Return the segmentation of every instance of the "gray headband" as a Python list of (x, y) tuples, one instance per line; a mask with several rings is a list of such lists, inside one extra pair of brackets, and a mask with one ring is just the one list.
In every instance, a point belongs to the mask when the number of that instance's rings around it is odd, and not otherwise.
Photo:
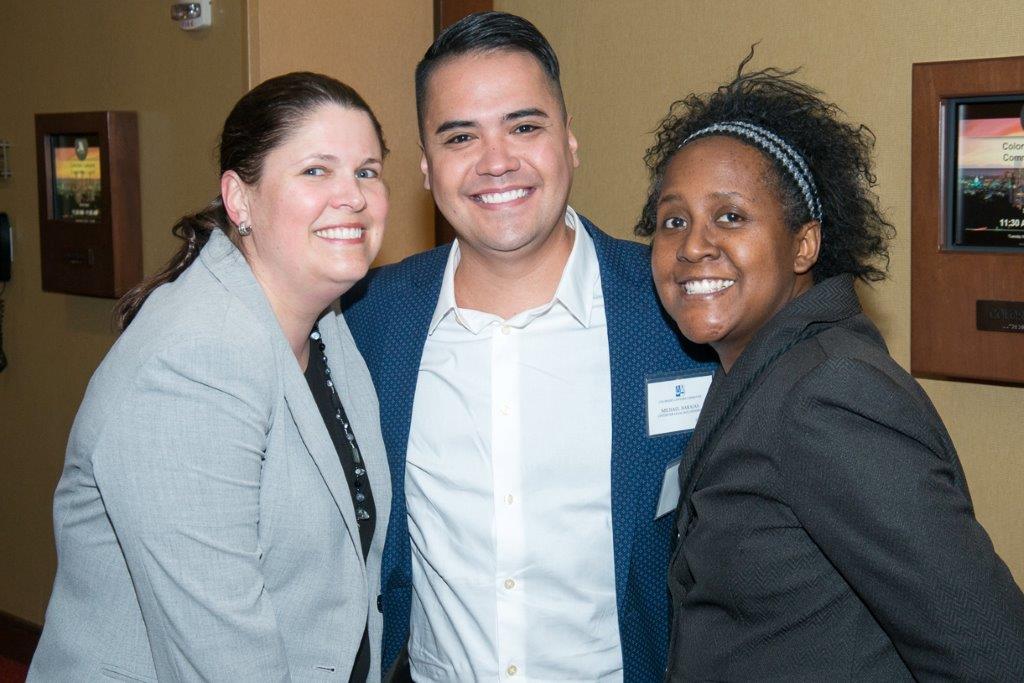
[(812, 219), (820, 222), (823, 216), (820, 201), (814, 179), (804, 158), (790, 145), (774, 133), (760, 126), (744, 121), (728, 121), (709, 125), (696, 131), (683, 140), (677, 149), (681, 148), (695, 139), (722, 133), (735, 135), (753, 143), (760, 149), (778, 162), (788, 173), (800, 189), (807, 209)]

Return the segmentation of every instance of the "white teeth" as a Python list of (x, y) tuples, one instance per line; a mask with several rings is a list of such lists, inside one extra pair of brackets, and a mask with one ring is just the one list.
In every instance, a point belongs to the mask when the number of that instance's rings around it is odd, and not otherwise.
[(504, 192), (483, 194), (478, 195), (479, 199), (486, 204), (494, 204), (508, 202), (524, 197), (528, 194), (528, 190), (524, 189), (517, 189)]
[(683, 283), (686, 294), (708, 294), (718, 292), (732, 286), (736, 282), (733, 280), (711, 279), (704, 279), (700, 280), (694, 280)]
[(342, 240), (359, 239), (364, 233), (364, 228), (355, 227), (355, 228), (345, 227), (347, 228), (327, 228), (318, 230), (314, 233), (319, 237), (327, 239)]

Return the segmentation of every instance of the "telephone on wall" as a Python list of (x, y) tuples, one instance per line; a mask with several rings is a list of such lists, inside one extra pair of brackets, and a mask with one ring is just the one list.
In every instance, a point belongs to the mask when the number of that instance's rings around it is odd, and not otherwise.
[(3, 331), (4, 303), (2, 295), (11, 276), (13, 257), (13, 242), (12, 229), (7, 214), (0, 212), (0, 373), (7, 367), (7, 360), (3, 348)]

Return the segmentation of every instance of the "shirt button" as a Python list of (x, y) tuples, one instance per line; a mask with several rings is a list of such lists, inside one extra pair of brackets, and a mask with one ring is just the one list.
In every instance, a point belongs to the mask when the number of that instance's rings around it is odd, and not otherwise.
[(516, 585), (514, 580), (510, 578), (509, 578), (504, 581), (504, 587), (509, 590), (512, 590), (515, 586)]
[(512, 494), (507, 494), (504, 498), (505, 503), (508, 505), (512, 505), (514, 501), (514, 498)]
[(508, 415), (510, 411), (509, 405), (506, 403), (507, 404), (502, 404), (499, 409), (499, 413), (504, 416)]
[(501, 333), (506, 336), (510, 334), (511, 330), (511, 328), (507, 325), (502, 325), (500, 329), (501, 329)]
[(508, 676), (514, 676), (517, 674), (518, 670), (517, 666), (513, 664), (507, 667), (506, 672)]

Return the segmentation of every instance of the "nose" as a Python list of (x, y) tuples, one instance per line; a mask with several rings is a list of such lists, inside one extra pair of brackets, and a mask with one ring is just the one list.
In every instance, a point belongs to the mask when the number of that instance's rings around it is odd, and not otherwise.
[(676, 256), (677, 260), (695, 263), (717, 258), (720, 252), (715, 239), (714, 228), (699, 221), (683, 234), (678, 246)]
[(333, 194), (331, 204), (333, 208), (339, 208), (346, 207), (353, 212), (361, 212), (366, 206), (366, 199), (363, 188), (359, 180), (354, 178), (340, 178), (337, 183)]
[(518, 170), (520, 163), (509, 142), (503, 136), (487, 140), (482, 153), (476, 165), (477, 174), (498, 177), (510, 172)]

